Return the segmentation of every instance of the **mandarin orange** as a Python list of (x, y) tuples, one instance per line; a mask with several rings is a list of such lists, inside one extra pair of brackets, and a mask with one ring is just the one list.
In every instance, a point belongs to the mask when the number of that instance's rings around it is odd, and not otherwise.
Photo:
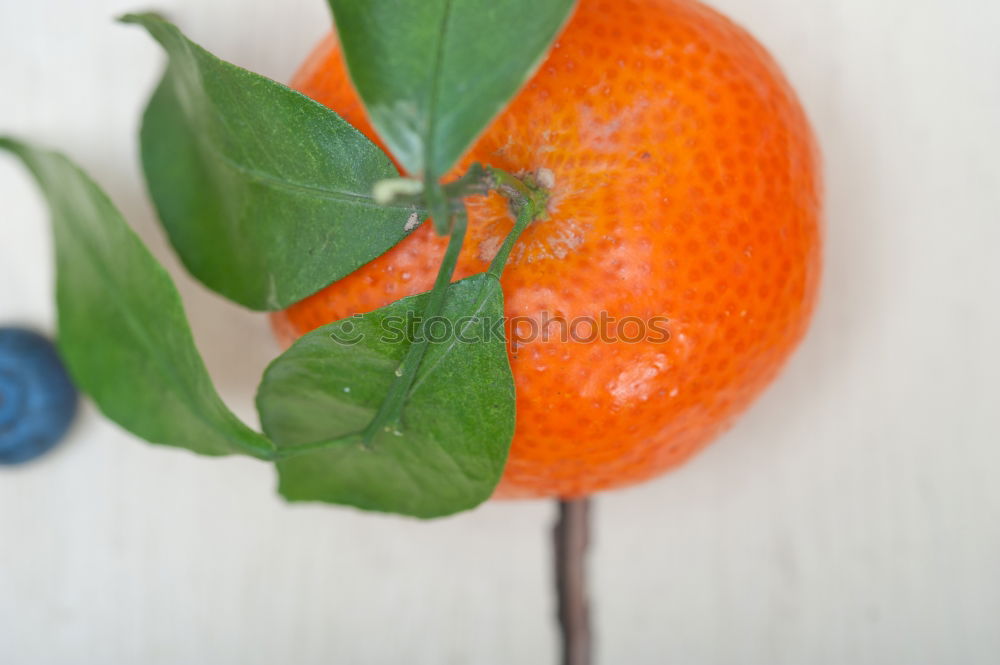
[[(533, 176), (551, 189), (547, 217), (533, 222), (519, 241), (502, 279), (508, 317), (520, 317), (509, 352), (517, 391), (516, 434), (498, 496), (574, 497), (647, 479), (686, 460), (727, 426), (771, 380), (807, 329), (820, 273), (821, 187), (817, 147), (800, 103), (773, 60), (749, 34), (718, 13), (692, 0), (583, 0), (538, 71), (453, 170), (456, 177), (474, 161)], [(272, 317), (275, 331), (284, 342), (322, 325), (430, 289), (446, 243), (426, 223), (386, 254), (318, 293)], [(352, 86), (334, 37), (324, 39), (297, 74), (292, 86), (336, 111), (382, 147)], [(457, 277), (483, 272), (514, 221), (503, 196), (469, 199), (470, 225)], [(593, 321), (602, 337), (590, 342), (592, 325)]]

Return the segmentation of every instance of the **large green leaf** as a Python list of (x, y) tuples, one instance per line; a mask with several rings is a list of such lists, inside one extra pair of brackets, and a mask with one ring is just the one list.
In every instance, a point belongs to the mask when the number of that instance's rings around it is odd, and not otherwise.
[(264, 458), (272, 456), (272, 443), (240, 422), (219, 399), (196, 348), (178, 294), (168, 274), (143, 245), (108, 198), (89, 177), (62, 155), (38, 149), (8, 138), (0, 137), (0, 147), (19, 156), (36, 178), (52, 210), (57, 269), (56, 287), (59, 349), (77, 385), (90, 396), (110, 419), (151, 442), (183, 447), (209, 456), (241, 452)]
[(571, 12), (574, 0), (329, 0), (353, 81), (365, 103), (374, 125), (404, 168), (433, 182), (445, 174), (533, 73)]
[(257, 398), (264, 431), (276, 442), (281, 494), (292, 500), (315, 500), (423, 517), (441, 516), (476, 506), (489, 497), (502, 474), (514, 428), (514, 389), (502, 331), (495, 326), (503, 317), (503, 297), (497, 277), (482, 273), (449, 286), (442, 315), (428, 329), (429, 344), (398, 425), (378, 432), (366, 446), (360, 436), (379, 408), (412, 341), (401, 332), (427, 305), (428, 294), (405, 298), (379, 310), (324, 326), (304, 336), (267, 369)]
[(420, 213), (412, 207), (376, 205), (370, 194), (376, 181), (399, 176), (389, 158), (351, 125), (322, 105), (274, 81), (222, 61), (187, 39), (176, 27), (153, 14), (124, 16), (123, 21), (143, 25), (169, 54), (169, 66), (146, 111), (141, 134), (143, 164), (150, 192), (169, 236), (186, 267), (208, 287), (252, 309), (280, 309), (315, 292), (386, 251), (417, 225)]

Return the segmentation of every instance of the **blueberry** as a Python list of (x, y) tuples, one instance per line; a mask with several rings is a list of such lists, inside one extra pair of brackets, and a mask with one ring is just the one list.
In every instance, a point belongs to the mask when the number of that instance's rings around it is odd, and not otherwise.
[(0, 329), (0, 464), (10, 465), (23, 463), (42, 455), (54, 446), (66, 433), (76, 413), (78, 398), (76, 391), (53, 344), (43, 336), (29, 330), (8, 327)]

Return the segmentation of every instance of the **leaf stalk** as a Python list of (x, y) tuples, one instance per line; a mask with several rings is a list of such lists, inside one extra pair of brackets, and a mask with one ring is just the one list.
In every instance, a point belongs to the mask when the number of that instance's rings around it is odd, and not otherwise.
[(364, 446), (369, 447), (377, 434), (383, 431), (390, 431), (397, 426), (407, 396), (414, 381), (421, 362), (429, 344), (428, 336), (422, 333), (428, 321), (440, 315), (444, 305), (447, 288), (451, 283), (464, 239), (467, 223), (467, 215), (464, 206), (451, 217), (449, 242), (426, 307), (419, 325), (416, 340), (411, 345), (396, 371), (396, 376), (379, 410), (362, 434), (362, 442)]

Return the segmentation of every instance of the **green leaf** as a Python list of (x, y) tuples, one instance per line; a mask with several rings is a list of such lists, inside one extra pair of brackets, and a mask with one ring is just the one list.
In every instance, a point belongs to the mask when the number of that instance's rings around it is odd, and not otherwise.
[(57, 269), (58, 347), (77, 385), (93, 398), (105, 415), (128, 430), (152, 442), (186, 448), (209, 456), (241, 452), (264, 458), (272, 456), (273, 444), (241, 423), (220, 400), (197, 351), (178, 294), (167, 272), (151, 255), (101, 189), (76, 166), (60, 154), (35, 148), (12, 139), (0, 137), (0, 147), (18, 155), (36, 178), (52, 210)]
[(428, 324), (430, 343), (397, 426), (377, 433), (369, 446), (362, 445), (360, 433), (376, 414), (411, 342), (402, 333), (427, 304), (428, 294), (405, 298), (379, 310), (324, 326), (304, 336), (267, 369), (256, 400), (266, 434), (276, 442), (281, 493), (290, 500), (322, 501), (427, 518), (445, 515), (474, 507), (489, 497), (502, 474), (514, 428), (514, 388), (502, 330), (489, 330), (503, 315), (503, 297), (497, 277), (482, 273), (449, 286), (440, 323)]
[(411, 173), (434, 183), (447, 172), (534, 72), (571, 12), (574, 0), (426, 0), (403, 2), (396, 0), (329, 0), (349, 69), (374, 125), (400, 163)]
[(169, 66), (145, 113), (141, 135), (143, 165), (150, 192), (172, 243), (190, 272), (214, 291), (252, 309), (280, 309), (307, 296), (351, 272), (391, 248), (423, 217), (414, 207), (377, 205), (371, 195), (375, 182), (399, 175), (388, 157), (351, 125), (322, 105), (274, 81), (222, 61), (187, 39), (176, 27), (154, 14), (126, 15), (122, 21), (143, 25), (169, 54)]

